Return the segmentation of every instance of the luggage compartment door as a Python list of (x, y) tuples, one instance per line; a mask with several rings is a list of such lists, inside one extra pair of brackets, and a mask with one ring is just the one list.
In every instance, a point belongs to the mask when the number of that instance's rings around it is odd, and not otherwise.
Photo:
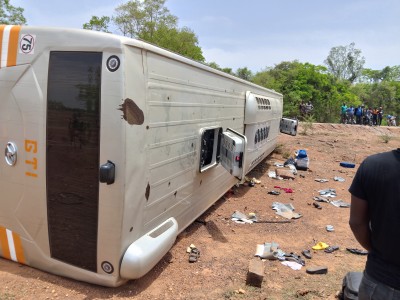
[(283, 118), (282, 118), (280, 122), (280, 132), (286, 134), (294, 136), (296, 136), (297, 133), (298, 121), (297, 119)]
[(220, 160), (221, 164), (231, 175), (236, 177), (243, 182), (245, 177), (245, 157), (247, 145), (247, 138), (243, 135), (227, 127), (227, 131), (223, 132), (221, 137), (220, 150)]

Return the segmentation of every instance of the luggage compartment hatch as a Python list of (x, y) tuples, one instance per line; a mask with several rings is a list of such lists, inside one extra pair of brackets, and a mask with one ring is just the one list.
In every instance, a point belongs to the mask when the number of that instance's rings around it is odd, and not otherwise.
[(227, 131), (223, 132), (221, 139), (220, 150), (220, 160), (221, 164), (231, 175), (236, 177), (243, 182), (245, 177), (245, 156), (247, 144), (247, 138), (243, 135), (227, 127)]

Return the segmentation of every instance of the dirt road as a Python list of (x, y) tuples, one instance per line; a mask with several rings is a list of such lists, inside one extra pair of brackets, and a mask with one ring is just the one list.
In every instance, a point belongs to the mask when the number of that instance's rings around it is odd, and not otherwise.
[[(339, 208), (329, 203), (320, 203), (322, 210), (313, 206), (313, 197), (319, 196), (318, 190), (332, 188), (336, 190), (337, 198), (350, 203), (350, 196), (347, 190), (360, 163), (368, 155), (400, 147), (400, 128), (388, 127), (369, 127), (356, 125), (314, 124), (312, 130), (302, 124), (296, 137), (280, 135), (277, 151), (256, 167), (248, 176), (262, 181), (253, 187), (245, 186), (235, 187), (206, 212), (201, 218), (182, 233), (171, 250), (153, 270), (144, 277), (118, 288), (106, 288), (87, 284), (45, 273), (26, 266), (0, 259), (0, 300), (23, 299), (244, 299), (334, 299), (341, 286), (343, 276), (349, 271), (362, 271), (366, 257), (349, 253), (346, 248), (360, 248), (348, 226), (349, 208)], [(297, 254), (321, 241), (331, 245), (338, 245), (340, 249), (332, 253), (321, 251), (312, 251), (312, 259), (306, 261), (306, 266), (296, 271), (276, 261), (264, 261), (265, 271), (262, 287), (258, 288), (245, 285), (249, 262), (254, 256), (257, 244), (277, 242), (284, 252), (293, 252)], [(278, 180), (268, 177), (268, 171), (275, 170), (274, 162), (283, 162), (298, 149), (306, 149), (310, 160), (310, 170), (300, 171), (294, 180)], [(285, 221), (271, 209), (272, 202), (289, 203), (303, 216), (288, 223), (268, 223)], [(253, 211), (259, 219), (267, 223), (238, 224), (230, 219), (235, 210), (247, 214)], [(189, 264), (186, 248), (193, 243), (201, 252), (199, 260)], [(306, 268), (313, 265), (324, 265), (328, 267), (327, 275), (310, 275), (305, 272)], [(276, 186), (293, 189), (293, 193), (285, 193), (283, 189), (279, 195), (268, 194)], [(356, 162), (356, 168), (344, 168), (339, 165), (343, 161)], [(334, 231), (328, 232), (325, 225), (333, 225)], [(332, 180), (336, 176), (344, 178), (344, 182)], [(319, 182), (314, 179), (327, 179), (327, 182)]]

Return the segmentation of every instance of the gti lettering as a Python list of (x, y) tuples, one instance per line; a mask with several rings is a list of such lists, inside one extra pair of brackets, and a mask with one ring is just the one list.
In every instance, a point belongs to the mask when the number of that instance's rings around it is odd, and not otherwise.
[(25, 160), (25, 163), (30, 171), (25, 172), (25, 175), (28, 176), (36, 178), (38, 177), (37, 170), (38, 166), (38, 162), (37, 158), (35, 154), (37, 153), (37, 141), (35, 140), (25, 140), (25, 150), (27, 154), (27, 158), (30, 158)]

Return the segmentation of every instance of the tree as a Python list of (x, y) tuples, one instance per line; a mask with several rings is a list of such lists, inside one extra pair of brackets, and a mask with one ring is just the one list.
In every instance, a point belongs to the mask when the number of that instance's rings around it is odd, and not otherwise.
[(331, 49), (329, 54), (327, 58), (324, 62), (328, 67), (328, 71), (336, 78), (342, 80), (347, 80), (352, 84), (361, 75), (365, 61), (365, 58), (361, 56), (361, 50), (354, 48), (355, 44), (354, 42), (347, 46), (338, 46)]
[(171, 29), (177, 27), (177, 18), (171, 14), (168, 9), (164, 6), (166, 0), (146, 0), (142, 1), (138, 0), (133, 0), (121, 5), (115, 9), (116, 15), (113, 19), (118, 28), (124, 36), (139, 38), (151, 42), (156, 31), (161, 28), (166, 28)]
[(24, 16), (23, 15), (24, 9), (20, 7), (15, 7), (10, 4), (10, 0), (0, 0), (0, 24), (24, 25), (26, 24), (26, 20)]
[(313, 112), (314, 118), (319, 122), (333, 122), (338, 121), (340, 105), (342, 101), (356, 105), (359, 98), (350, 92), (349, 87), (349, 83), (344, 81), (337, 81), (332, 75), (327, 74), (325, 66), (317, 66), (307, 63), (301, 63), (297, 61), (291, 62), (282, 62), (273, 68), (267, 68), (254, 76), (253, 82), (277, 91), (283, 94), (284, 100), (283, 115), (292, 117), (299, 115), (299, 105), (302, 101), (306, 102), (311, 101), (314, 107)]
[(86, 29), (90, 30), (99, 31), (110, 33), (110, 31), (108, 30), (111, 19), (110, 17), (106, 16), (99, 17), (95, 16), (92, 16), (91, 20), (87, 23), (83, 24), (83, 28)]
[(175, 52), (200, 62), (204, 62), (204, 58), (201, 49), (198, 45), (198, 41), (197, 37), (193, 32), (193, 31), (186, 27), (180, 28), (169, 28), (166, 26), (159, 26), (157, 30), (153, 33), (151, 37), (145, 38), (143, 39), (154, 44), (158, 46)]
[[(115, 15), (111, 19), (112, 23), (116, 26), (119, 32), (128, 37), (140, 39), (175, 52), (200, 62), (204, 62), (202, 51), (198, 44), (198, 38), (192, 30), (186, 27), (178, 28), (177, 23), (177, 17), (172, 15), (164, 5), (167, 0), (132, 0), (118, 6), (115, 10)], [(84, 24), (83, 27), (88, 29), (108, 32), (110, 17), (100, 17), (93, 16), (90, 22)]]
[(238, 68), (236, 72), (236, 76), (245, 80), (251, 81), (250, 80), (252, 79), (253, 75), (251, 71), (246, 67), (242, 68)]
[(205, 64), (213, 68), (226, 73), (231, 75), (235, 75), (232, 70), (232, 68), (227, 68), (229, 67), (224, 68), (220, 67), (216, 62), (209, 62)]

